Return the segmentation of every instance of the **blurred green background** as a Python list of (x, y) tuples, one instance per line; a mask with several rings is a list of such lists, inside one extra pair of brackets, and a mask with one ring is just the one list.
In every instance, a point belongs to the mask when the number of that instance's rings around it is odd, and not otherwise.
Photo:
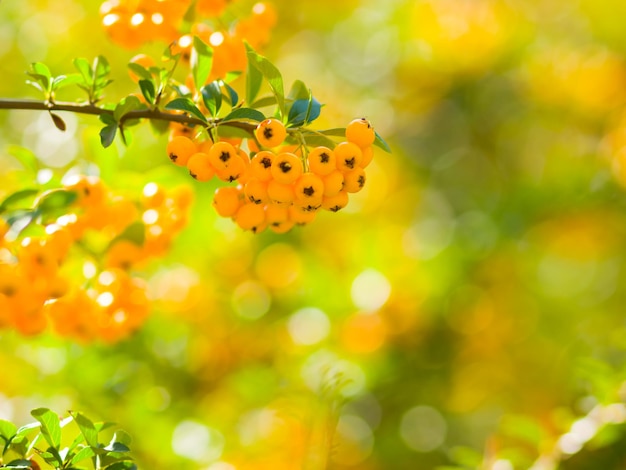
[[(82, 160), (99, 164), (108, 186), (137, 193), (150, 178), (172, 186), (191, 184), (196, 194), (192, 217), (168, 256), (139, 274), (148, 281), (154, 312), (139, 333), (117, 344), (74, 344), (49, 333), (29, 339), (10, 331), (0, 331), (0, 418), (29, 423), (29, 409), (45, 405), (61, 413), (71, 408), (119, 424), (132, 435), (139, 469), (300, 469), (316, 450), (310, 443), (330, 400), (339, 413), (328, 469), (396, 469), (475, 468), (495, 470), (626, 469), (625, 347), (626, 343), (626, 189), (626, 35), (623, 28), (626, 3), (616, 0), (359, 0), (300, 2), (273, 0), (279, 19), (264, 54), (280, 68), (287, 82), (302, 78), (325, 106), (314, 128), (333, 128), (365, 115), (393, 149), (392, 155), (377, 150), (364, 188), (340, 214), (322, 213), (314, 223), (284, 235), (265, 233), (255, 236), (216, 216), (210, 202), (216, 185), (196, 183), (165, 159), (166, 136), (157, 137), (144, 124), (129, 147), (99, 148), (97, 120), (63, 114), (69, 131), (58, 133), (46, 115), (25, 111), (0, 112), (0, 196), (15, 186), (11, 170), (19, 166), (5, 151), (11, 144), (27, 147), (58, 172)], [(24, 81), (29, 62), (45, 61), (56, 75), (70, 70), (73, 57), (107, 56), (115, 80), (106, 97), (112, 102), (134, 91), (125, 63), (138, 52), (161, 53), (164, 43), (129, 51), (110, 42), (99, 25), (98, 1), (15, 1), (0, 2), (0, 97), (35, 97)], [(230, 7), (247, 11), (253, 2), (239, 0)]]

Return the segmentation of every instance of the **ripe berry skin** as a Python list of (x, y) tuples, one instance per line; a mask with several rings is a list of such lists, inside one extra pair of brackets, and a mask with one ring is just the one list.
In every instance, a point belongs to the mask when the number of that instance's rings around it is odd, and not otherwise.
[(301, 208), (293, 205), (288, 208), (289, 216), (289, 220), (295, 223), (300, 225), (304, 225), (311, 222), (315, 219), (316, 215), (316, 211), (308, 211)]
[(369, 146), (361, 148), (362, 152), (363, 158), (360, 164), (358, 165), (362, 168), (366, 168), (371, 162), (373, 158), (373, 148), (370, 146)]
[(217, 189), (214, 196), (213, 205), (220, 216), (225, 217), (233, 217), (237, 212), (243, 203), (242, 193), (238, 188), (230, 186), (225, 186)]
[(217, 172), (224, 170), (237, 158), (237, 151), (233, 145), (225, 141), (219, 141), (212, 145), (208, 154), (211, 165), (215, 168)]
[(255, 130), (255, 136), (260, 144), (265, 147), (275, 147), (279, 145), (283, 142), (287, 135), (286, 130), (282, 122), (277, 119), (272, 118), (268, 118), (258, 124), (257, 128)]
[(358, 167), (357, 168), (349, 172), (344, 173), (344, 190), (350, 193), (355, 193), (360, 191), (364, 187), (366, 180), (366, 176), (365, 172), (362, 168)]
[(351, 171), (359, 165), (363, 158), (362, 151), (356, 144), (349, 142), (341, 142), (336, 146), (334, 151), (337, 161), (337, 169), (343, 172)]
[(244, 186), (244, 190), (246, 198), (249, 202), (256, 204), (265, 204), (270, 202), (270, 198), (268, 194), (268, 181), (261, 181), (255, 178), (251, 178)]
[(294, 184), (295, 196), (296, 198), (294, 202), (296, 205), (300, 206), (306, 210), (316, 210), (321, 204), (324, 191), (324, 185), (322, 179), (317, 175), (311, 172), (306, 172)]
[(250, 173), (252, 178), (255, 178), (261, 181), (269, 181), (272, 177), (271, 169), (272, 163), (275, 157), (275, 154), (269, 151), (262, 151), (255, 154), (252, 158), (250, 162)]
[(212, 179), (215, 174), (215, 170), (210, 163), (208, 155), (202, 152), (199, 152), (192, 155), (187, 162), (187, 167), (191, 176), (198, 181), (202, 182), (206, 182)]
[(362, 148), (369, 146), (375, 141), (375, 132), (369, 121), (363, 118), (353, 120), (349, 123), (346, 129), (346, 139)]
[(295, 192), (292, 184), (282, 184), (274, 180), (270, 180), (267, 189), (269, 197), (271, 201), (277, 204), (292, 204), (295, 199)]
[(185, 166), (192, 155), (197, 152), (197, 146), (191, 139), (185, 136), (179, 135), (170, 140), (167, 145), (166, 150), (167, 154), (172, 162), (180, 166)]
[(341, 191), (334, 196), (328, 197), (324, 197), (322, 204), (322, 208), (329, 211), (336, 212), (340, 210), (346, 206), (349, 201), (349, 197), (347, 191)]
[(335, 195), (341, 191), (343, 187), (344, 181), (344, 174), (338, 170), (335, 170), (328, 175), (321, 177), (324, 184), (324, 191), (323, 195), (326, 197), (330, 197)]
[(260, 227), (265, 224), (265, 210), (264, 206), (250, 203), (246, 203), (240, 207), (234, 216), (235, 222), (244, 230), (260, 231)]
[(327, 175), (337, 168), (335, 153), (329, 148), (322, 146), (318, 146), (310, 151), (307, 157), (308, 166), (310, 171), (319, 175)]
[(290, 184), (294, 182), (302, 175), (303, 171), (302, 163), (299, 157), (291, 153), (285, 152), (277, 155), (273, 160), (271, 168), (271, 173), (274, 180), (282, 184)]

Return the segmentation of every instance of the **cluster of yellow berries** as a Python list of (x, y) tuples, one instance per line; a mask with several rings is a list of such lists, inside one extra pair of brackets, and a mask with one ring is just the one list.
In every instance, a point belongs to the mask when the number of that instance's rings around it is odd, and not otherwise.
[[(119, 340), (138, 328), (149, 314), (149, 303), (143, 281), (129, 273), (138, 263), (163, 254), (172, 239), (186, 224), (186, 213), (191, 201), (191, 191), (187, 188), (172, 190), (169, 195), (159, 186), (149, 182), (145, 187), (141, 201), (135, 202), (110, 192), (98, 177), (77, 175), (67, 179), (64, 189), (77, 194), (76, 199), (55, 219), (28, 230), (36, 235), (24, 237), (17, 236), (4, 220), (0, 218), (0, 328), (13, 328), (26, 336), (41, 333), (50, 322), (59, 334), (83, 341), (98, 339), (109, 341)], [(81, 256), (72, 256), (72, 252), (81, 252)], [(91, 261), (84, 262), (86, 254)]]
[(229, 141), (225, 140), (196, 142), (189, 136), (174, 133), (167, 144), (167, 153), (171, 161), (177, 165), (186, 167), (192, 177), (201, 182), (206, 182), (216, 177), (225, 182), (237, 183), (237, 186), (222, 186), (217, 189), (212, 203), (221, 217), (230, 217), (243, 229), (259, 233), (267, 228), (278, 233), (288, 232), (294, 225), (303, 225), (313, 221), (320, 208), (335, 212), (348, 205), (350, 193), (356, 193), (363, 188), (366, 181), (365, 169), (372, 160), (375, 135), (374, 129), (366, 119), (355, 119), (346, 128), (346, 140), (339, 143), (332, 149), (326, 146), (308, 147), (283, 145), (288, 131), (280, 120), (268, 118), (258, 124), (255, 130), (255, 139), (248, 139), (247, 143), (250, 153), (241, 148), (242, 141)]

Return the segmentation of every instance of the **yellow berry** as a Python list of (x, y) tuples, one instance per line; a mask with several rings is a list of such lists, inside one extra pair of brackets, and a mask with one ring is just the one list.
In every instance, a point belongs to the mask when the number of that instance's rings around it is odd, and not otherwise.
[(303, 171), (302, 163), (299, 157), (289, 152), (285, 152), (277, 155), (273, 160), (271, 168), (271, 173), (274, 180), (282, 184), (290, 184), (294, 182), (302, 175)]
[(323, 146), (319, 146), (312, 149), (309, 153), (307, 157), (308, 166), (310, 171), (319, 175), (327, 175), (337, 168), (335, 154), (331, 149)]
[(375, 139), (375, 132), (369, 121), (363, 118), (353, 120), (349, 123), (346, 129), (346, 139), (360, 147), (366, 147), (371, 145)]
[(336, 157), (337, 167), (339, 170), (344, 172), (353, 170), (358, 166), (363, 159), (362, 151), (357, 145), (351, 142), (341, 142), (335, 147), (334, 152)]
[(295, 199), (294, 203), (308, 210), (316, 210), (321, 204), (324, 191), (324, 184), (321, 177), (311, 172), (306, 172), (294, 183)]
[(275, 157), (275, 154), (269, 151), (260, 151), (253, 156), (250, 162), (250, 169), (251, 177), (257, 179), (261, 181), (269, 181), (272, 177), (271, 169), (272, 163)]
[(212, 179), (215, 174), (215, 170), (211, 164), (207, 153), (197, 152), (190, 157), (187, 163), (187, 167), (191, 176), (198, 181), (202, 182), (206, 182)]
[(327, 175), (321, 177), (322, 181), (324, 185), (324, 191), (323, 195), (327, 197), (334, 196), (342, 190), (344, 182), (344, 175), (340, 170), (335, 170)]
[(268, 181), (263, 181), (253, 178), (248, 180), (244, 186), (244, 192), (247, 200), (255, 204), (264, 204), (269, 202), (270, 198), (268, 192)]
[(257, 231), (261, 226), (265, 225), (265, 210), (263, 205), (248, 203), (241, 206), (234, 216), (234, 219), (238, 226), (244, 230), (250, 230)]
[(214, 196), (213, 205), (220, 216), (225, 217), (231, 217), (235, 215), (243, 202), (243, 195), (240, 189), (232, 186), (225, 186), (217, 189)]
[(212, 145), (208, 154), (211, 164), (216, 170), (218, 172), (226, 169), (232, 162), (237, 160), (237, 151), (233, 145), (225, 141), (219, 141)]
[(289, 216), (289, 220), (299, 225), (303, 225), (307, 224), (311, 222), (315, 219), (316, 215), (316, 211), (311, 211), (305, 210), (298, 206), (293, 205), (288, 207)]
[(275, 147), (281, 144), (286, 137), (286, 130), (282, 122), (277, 119), (272, 118), (268, 118), (258, 124), (257, 128), (255, 130), (255, 136), (260, 144), (265, 147)]
[(349, 200), (348, 193), (345, 191), (341, 191), (333, 196), (328, 197), (324, 197), (322, 203), (322, 208), (329, 211), (336, 212), (342, 209), (348, 204)]
[(166, 150), (167, 154), (172, 162), (180, 166), (186, 166), (188, 160), (197, 150), (196, 144), (188, 137), (181, 135), (179, 135), (170, 140), (167, 145)]
[(295, 199), (295, 193), (294, 188), (292, 184), (281, 184), (275, 180), (271, 180), (268, 184), (267, 191), (268, 191), (268, 195), (271, 201), (278, 204), (291, 204)]
[(363, 168), (358, 167), (353, 170), (345, 173), (344, 174), (344, 190), (350, 193), (355, 193), (360, 191), (364, 187), (366, 180), (366, 176), (365, 172)]

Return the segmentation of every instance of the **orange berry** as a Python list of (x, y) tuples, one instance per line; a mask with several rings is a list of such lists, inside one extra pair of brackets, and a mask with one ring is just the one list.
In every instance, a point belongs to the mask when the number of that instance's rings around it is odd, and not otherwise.
[(336, 157), (337, 167), (339, 170), (344, 172), (353, 170), (358, 166), (363, 159), (362, 151), (357, 145), (351, 142), (341, 142), (335, 147), (334, 152)]
[(298, 206), (293, 205), (288, 207), (289, 216), (289, 220), (299, 225), (303, 225), (307, 224), (311, 222), (315, 219), (316, 215), (316, 211), (309, 211), (302, 208)]
[(78, 194), (77, 203), (84, 207), (100, 206), (104, 203), (106, 195), (106, 190), (103, 182), (97, 176), (73, 175), (66, 179), (64, 185), (67, 190), (74, 191)]
[(259, 231), (260, 227), (266, 225), (265, 216), (265, 210), (262, 204), (260, 205), (248, 203), (241, 206), (234, 216), (235, 221), (239, 227), (245, 230)]
[(299, 157), (291, 153), (285, 152), (277, 155), (273, 160), (271, 168), (271, 173), (274, 180), (282, 184), (289, 184), (294, 182), (302, 175), (303, 171), (302, 163)]
[(271, 169), (272, 163), (275, 157), (275, 154), (269, 151), (262, 151), (255, 154), (252, 158), (250, 162), (251, 163), (250, 168), (251, 177), (255, 178), (262, 181), (269, 181), (272, 177)]
[(366, 180), (366, 175), (364, 169), (360, 167), (354, 168), (354, 170), (344, 173), (344, 190), (350, 193), (355, 193), (360, 191), (364, 187)]
[(277, 204), (291, 204), (295, 199), (295, 192), (292, 184), (282, 184), (274, 180), (270, 180), (267, 189), (269, 197), (271, 201)]
[(197, 152), (197, 146), (189, 137), (183, 136), (176, 136), (168, 142), (166, 149), (167, 154), (172, 162), (180, 166), (185, 166), (192, 155)]
[(141, 203), (145, 208), (150, 209), (156, 208), (162, 206), (165, 200), (165, 190), (160, 186), (156, 183), (152, 182), (148, 182), (143, 188), (141, 198)]
[(213, 206), (221, 217), (231, 217), (235, 215), (240, 207), (243, 203), (243, 196), (242, 191), (238, 188), (230, 186), (226, 186), (216, 189), (213, 201)]
[(243, 159), (236, 155), (232, 157), (223, 169), (217, 169), (216, 173), (219, 179), (228, 182), (232, 182), (244, 176), (246, 170), (246, 166)]
[(302, 175), (294, 184), (295, 196), (296, 198), (294, 202), (296, 204), (307, 210), (316, 210), (321, 204), (324, 191), (324, 185), (322, 179), (317, 175), (308, 171)]
[(345, 191), (341, 191), (333, 196), (328, 197), (324, 197), (322, 203), (322, 208), (329, 211), (336, 212), (342, 209), (348, 204), (349, 200), (348, 193)]
[(268, 118), (258, 124), (255, 130), (255, 136), (260, 144), (265, 147), (275, 147), (281, 144), (286, 137), (287, 133), (284, 125), (280, 120), (272, 118)]
[(270, 198), (268, 192), (268, 181), (261, 181), (255, 178), (251, 178), (244, 186), (244, 192), (247, 200), (252, 203), (257, 204), (265, 204), (269, 202)]
[(218, 172), (227, 168), (232, 162), (237, 160), (237, 151), (233, 145), (225, 141), (219, 141), (212, 145), (208, 153), (211, 164)]
[(321, 177), (322, 181), (324, 185), (324, 196), (329, 197), (334, 196), (342, 190), (344, 182), (344, 175), (340, 170), (335, 170), (327, 175)]
[(202, 182), (206, 182), (211, 180), (215, 174), (215, 170), (211, 164), (208, 155), (202, 152), (199, 152), (192, 155), (187, 162), (187, 167), (191, 176), (198, 181)]
[(323, 146), (318, 146), (310, 151), (307, 157), (308, 166), (310, 171), (319, 175), (327, 175), (337, 168), (336, 162), (336, 158), (332, 150)]
[(128, 270), (139, 262), (142, 256), (142, 250), (140, 246), (128, 240), (119, 240), (110, 247), (106, 255), (106, 259), (105, 263), (107, 267)]
[(361, 148), (363, 158), (360, 164), (358, 165), (362, 168), (366, 168), (371, 162), (373, 158), (373, 148), (370, 146), (369, 146)]
[(375, 139), (375, 132), (369, 121), (363, 118), (353, 120), (349, 123), (346, 129), (346, 139), (362, 148), (372, 145)]
[(267, 204), (265, 207), (266, 216), (266, 220), (270, 227), (274, 226), (278, 226), (289, 221), (288, 205), (272, 204)]

